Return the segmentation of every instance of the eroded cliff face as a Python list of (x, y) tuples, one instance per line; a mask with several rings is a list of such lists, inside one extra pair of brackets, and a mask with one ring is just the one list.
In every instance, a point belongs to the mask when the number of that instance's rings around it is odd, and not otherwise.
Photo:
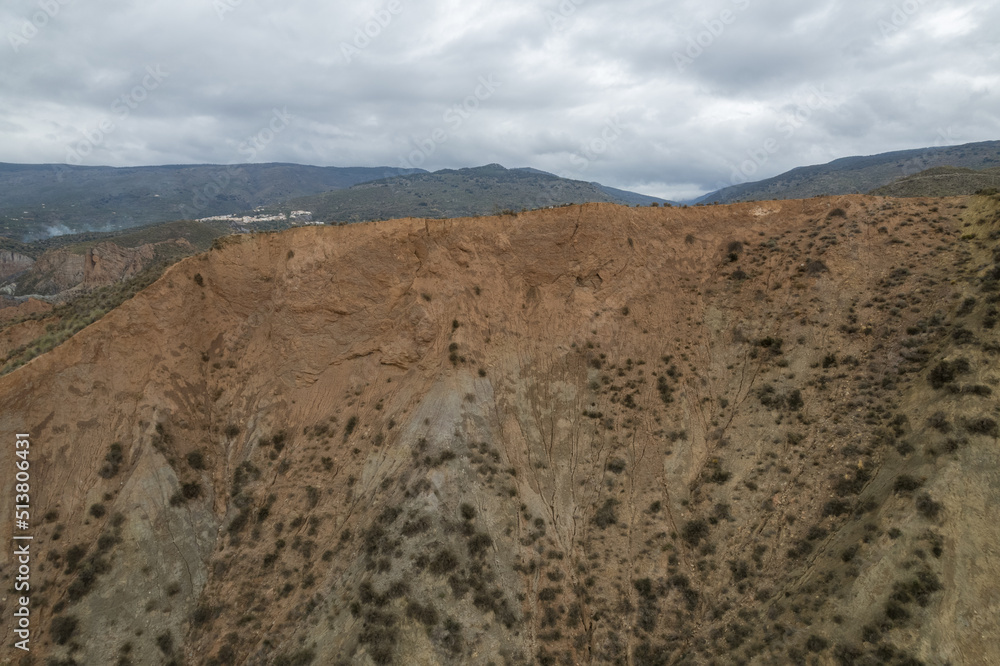
[(135, 248), (123, 248), (111, 242), (104, 242), (88, 250), (84, 264), (84, 272), (82, 283), (85, 288), (93, 288), (110, 284), (133, 277), (143, 270), (153, 260), (155, 253), (154, 244), (145, 244)]
[(48, 251), (41, 255), (28, 272), (21, 275), (17, 281), (17, 294), (28, 294), (51, 295), (74, 288), (82, 281), (84, 273), (85, 257), (62, 249)]
[(0, 251), (0, 280), (4, 280), (11, 276), (15, 275), (31, 268), (34, 263), (32, 258), (13, 251)]
[[(38, 654), (90, 663), (543, 663), (863, 662), (889, 653), (938, 664), (999, 661), (1000, 530), (989, 514), (1000, 496), (1000, 452), (996, 447), (995, 291), (989, 225), (976, 223), (986, 200), (906, 200), (840, 197), (682, 209), (641, 209), (595, 204), (490, 218), (394, 221), (232, 238), (220, 249), (184, 260), (143, 292), (63, 344), (0, 380), (0, 430), (31, 433), (36, 564), (32, 580)], [(13, 493), (0, 496), (0, 512), (11, 516)], [(4, 448), (0, 462), (12, 470), (13, 447)]]
[(148, 243), (129, 248), (122, 247), (113, 242), (101, 242), (82, 253), (61, 249), (46, 251), (37, 261), (27, 266), (25, 271), (16, 279), (16, 294), (33, 294), (51, 296), (79, 290), (90, 290), (130, 279), (138, 274), (155, 260), (157, 247), (163, 245), (175, 245), (188, 253), (195, 249), (184, 238), (156, 243)]

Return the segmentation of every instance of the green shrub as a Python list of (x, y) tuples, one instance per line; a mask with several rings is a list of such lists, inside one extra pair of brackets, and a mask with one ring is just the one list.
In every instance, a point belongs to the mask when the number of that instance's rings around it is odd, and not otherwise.
[(864, 655), (864, 651), (852, 644), (838, 644), (834, 650), (834, 656), (840, 666), (851, 666), (859, 663)]
[(826, 650), (829, 645), (828, 640), (815, 634), (811, 634), (807, 639), (805, 645), (806, 649), (810, 652), (817, 653)]
[(987, 417), (978, 417), (965, 422), (964, 427), (966, 431), (972, 434), (980, 434), (990, 436), (994, 438), (998, 436), (998, 424), (994, 419)]
[(835, 486), (835, 490), (839, 496), (843, 497), (848, 495), (861, 493), (865, 485), (871, 477), (871, 473), (866, 468), (858, 468), (854, 470), (853, 477), (841, 478)]
[(916, 502), (917, 509), (925, 518), (932, 519), (936, 518), (944, 507), (941, 503), (934, 501), (928, 493), (923, 493), (917, 497)]
[(794, 546), (787, 551), (787, 555), (789, 559), (796, 560), (804, 558), (812, 552), (813, 546), (809, 541), (803, 540), (799, 540)]
[(491, 547), (493, 543), (491, 537), (485, 533), (477, 533), (469, 539), (467, 546), (470, 556), (476, 557), (484, 555), (487, 549)]
[(452, 551), (446, 548), (442, 548), (429, 562), (428, 568), (431, 573), (437, 575), (444, 575), (454, 570), (458, 565), (458, 560)]
[(192, 469), (199, 470), (205, 469), (204, 454), (200, 451), (193, 451), (186, 456), (187, 463)]
[[(289, 655), (285, 654), (276, 656), (273, 662), (273, 666), (308, 666), (314, 662), (315, 658), (315, 652), (311, 649), (301, 649)], [(379, 663), (388, 663), (386, 662), (376, 662)]]
[(792, 389), (787, 396), (788, 409), (795, 411), (800, 409), (805, 405), (801, 395), (801, 391), (798, 389)]
[(946, 434), (951, 431), (952, 427), (947, 417), (943, 411), (938, 411), (927, 418), (927, 425), (943, 434)]
[(642, 598), (649, 600), (655, 600), (657, 595), (656, 595), (654, 586), (652, 580), (647, 577), (633, 581), (633, 587)]
[(168, 656), (173, 653), (173, 638), (169, 631), (165, 631), (157, 636), (156, 641), (157, 646), (164, 655)]
[(943, 361), (937, 364), (931, 371), (929, 375), (929, 380), (932, 388), (939, 389), (951, 382), (959, 375), (967, 372), (972, 368), (967, 359), (960, 358), (952, 361)]
[(818, 525), (812, 525), (808, 531), (806, 537), (807, 540), (812, 541), (824, 538), (828, 535), (828, 531)]
[(633, 661), (636, 666), (661, 666), (672, 663), (673, 651), (670, 647), (662, 645), (655, 645), (645, 640), (636, 645), (633, 651)]
[(974, 297), (966, 297), (963, 301), (957, 311), (955, 316), (964, 316), (970, 313), (974, 308), (977, 303), (977, 299)]
[(407, 616), (420, 622), (426, 626), (430, 627), (436, 625), (439, 619), (437, 610), (430, 604), (423, 605), (415, 601), (410, 601), (407, 607)]
[(557, 596), (561, 591), (561, 588), (557, 587), (546, 587), (539, 591), (538, 597), (540, 601), (550, 602), (555, 600)]
[(951, 384), (946, 387), (949, 392), (958, 395), (972, 395), (982, 397), (990, 397), (994, 391), (988, 386), (980, 384), (972, 385), (964, 385), (958, 386), (954, 384)]
[(705, 520), (699, 519), (695, 519), (687, 522), (681, 530), (681, 536), (684, 541), (694, 548), (702, 539), (707, 537), (709, 533), (709, 525)]
[(121, 442), (115, 442), (110, 446), (103, 465), (99, 471), (99, 475), (103, 478), (108, 479), (112, 478), (118, 474), (121, 465), (124, 459)]
[(909, 475), (903, 474), (896, 478), (893, 485), (893, 491), (896, 493), (908, 493), (917, 490), (923, 485), (922, 481)]
[(839, 516), (850, 512), (851, 508), (850, 504), (846, 501), (841, 499), (832, 499), (824, 504), (822, 516)]
[(734, 582), (738, 583), (747, 579), (750, 575), (749, 565), (743, 560), (730, 562), (730, 569)]
[(817, 259), (809, 259), (800, 270), (810, 276), (815, 277), (822, 273), (830, 271), (829, 270), (825, 263)]
[(67, 644), (77, 631), (78, 625), (78, 619), (74, 616), (70, 616), (56, 615), (52, 620), (50, 627), (51, 634), (57, 645), (63, 645)]
[(87, 548), (82, 545), (74, 545), (66, 553), (65, 557), (66, 567), (65, 572), (68, 574), (73, 573), (86, 554)]
[(609, 498), (605, 502), (596, 512), (593, 518), (593, 523), (603, 530), (612, 525), (617, 524), (617, 517), (615, 512), (616, 500)]
[(669, 404), (673, 402), (673, 389), (670, 385), (665, 376), (661, 375), (657, 379), (657, 390), (661, 399), (664, 404)]
[(931, 594), (943, 589), (939, 579), (934, 573), (928, 570), (921, 570), (916, 576), (905, 582), (898, 582), (894, 584), (891, 600), (903, 603), (915, 602), (922, 607), (926, 607), (929, 603)]
[(446, 618), (444, 622), (444, 633), (439, 639), (441, 643), (451, 655), (457, 655), (461, 653), (464, 647), (464, 638), (462, 634), (462, 625), (453, 618)]
[(705, 480), (710, 483), (721, 485), (725, 484), (731, 477), (731, 473), (723, 469), (719, 463), (708, 467), (709, 472)]
[(903, 605), (896, 601), (890, 601), (886, 603), (885, 610), (885, 616), (890, 620), (897, 622), (903, 621), (910, 617), (910, 613)]

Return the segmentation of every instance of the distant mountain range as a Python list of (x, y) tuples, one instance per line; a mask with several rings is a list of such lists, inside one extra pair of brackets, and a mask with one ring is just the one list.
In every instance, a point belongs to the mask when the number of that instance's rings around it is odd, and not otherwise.
[[(0, 236), (19, 241), (31, 241), (70, 233), (107, 232), (178, 220), (194, 220), (222, 216), (288, 215), (294, 211), (309, 211), (314, 222), (341, 223), (403, 217), (436, 218), (479, 215), (588, 202), (608, 202), (634, 206), (674, 202), (585, 181), (566, 179), (531, 167), (507, 169), (499, 164), (436, 171), (382, 167), (321, 167), (281, 163), (233, 165), (176, 165), (120, 168), (0, 163)], [(826, 194), (872, 193), (894, 196), (939, 196), (995, 187), (1000, 163), (1000, 140), (954, 146), (925, 148), (838, 159), (823, 165), (799, 167), (773, 178), (727, 187), (686, 203), (728, 203), (750, 200), (806, 198)], [(289, 226), (280, 220), (257, 224), (260, 229)], [(926, 172), (939, 166), (952, 168), (949, 172)]]
[(507, 169), (497, 163), (480, 167), (419, 173), (358, 184), (346, 189), (290, 200), (279, 206), (266, 209), (261, 212), (288, 213), (295, 210), (310, 211), (315, 219), (330, 222), (355, 222), (364, 220), (409, 217), (463, 217), (587, 202), (608, 202), (629, 205), (648, 205), (654, 203), (669, 203), (665, 200), (604, 186), (598, 183), (566, 179), (536, 169), (526, 168)]
[(108, 231), (181, 219), (195, 219), (238, 212), (276, 204), (289, 199), (349, 187), (358, 183), (391, 176), (422, 172), (417, 169), (400, 169), (385, 167), (319, 167), (290, 164), (202, 165), (131, 167), (125, 168), (6, 164), (0, 162), (0, 235), (18, 239), (34, 239), (56, 234), (86, 231)]
[(1000, 166), (1000, 141), (988, 141), (947, 147), (934, 147), (891, 152), (868, 156), (845, 157), (822, 165), (799, 167), (772, 178), (727, 187), (703, 196), (689, 203), (732, 203), (738, 201), (805, 198), (821, 195), (864, 193), (889, 184), (896, 180), (931, 168), (944, 166), (983, 169)]
[[(214, 216), (255, 213), (261, 210), (311, 210), (320, 219), (343, 221), (409, 216), (437, 217), (484, 214), (506, 209), (519, 210), (567, 203), (604, 202), (647, 204), (665, 200), (565, 178), (533, 169), (505, 169), (497, 164), (473, 169), (445, 170), (432, 174), (424, 170), (383, 167), (320, 167), (278, 163), (269, 164), (160, 166), (119, 168), (0, 164), (0, 235), (19, 240), (33, 240), (59, 234), (109, 231), (182, 219), (201, 219)], [(368, 187), (350, 189), (367, 182)]]

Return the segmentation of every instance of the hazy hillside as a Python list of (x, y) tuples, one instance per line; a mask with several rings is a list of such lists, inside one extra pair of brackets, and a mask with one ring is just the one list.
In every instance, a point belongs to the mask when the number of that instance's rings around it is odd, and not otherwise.
[(383, 167), (315, 167), (290, 164), (188, 165), (122, 168), (0, 164), (0, 235), (22, 240), (75, 231), (105, 231), (160, 222), (235, 213), (277, 203), (290, 198), (332, 190), (400, 173), (413, 173), (421, 171)]
[[(33, 290), (33, 284), (64, 268), (65, 261), (55, 260), (56, 257), (79, 261), (81, 268), (85, 262), (84, 256), (100, 245), (125, 249), (131, 249), (146, 246), (168, 246), (175, 248), (167, 252), (175, 259), (208, 249), (216, 238), (231, 233), (229, 225), (219, 222), (177, 221), (110, 232), (93, 232), (55, 236), (26, 243), (0, 237), (0, 290), (12, 295), (21, 295), (43, 293), (50, 295), (56, 292), (47, 291), (39, 292)], [(3, 270), (4, 261), (11, 255), (25, 259), (18, 270)], [(160, 259), (168, 259), (161, 251)]]
[[(31, 434), (32, 654), (35, 664), (628, 664), (1000, 664), (1000, 530), (994, 512), (1000, 497), (997, 306), (1000, 289), (1000, 204), (995, 198), (899, 199), (845, 196), (681, 209), (588, 204), (515, 215), (448, 220), (409, 219), (229, 237), (169, 268), (160, 279), (59, 346), (0, 378), (0, 429)], [(0, 466), (14, 469), (15, 446), (0, 448)], [(0, 512), (13, 516), (15, 493), (0, 494)], [(8, 547), (0, 561), (9, 578), (16, 560)], [(12, 622), (0, 624), (2, 643), (13, 644)], [(1, 608), (10, 617), (16, 604), (9, 593)], [(0, 529), (9, 544), (14, 523), (8, 519)]]
[(972, 169), (952, 167), (935, 167), (910, 176), (905, 177), (869, 192), (873, 195), (901, 197), (954, 196), (974, 194), (976, 191), (1000, 188), (1000, 167), (977, 171)]
[(1000, 140), (945, 147), (926, 148), (892, 152), (874, 155), (842, 158), (823, 165), (799, 167), (773, 178), (731, 186), (706, 195), (696, 201), (700, 203), (728, 203), (738, 201), (803, 198), (817, 196), (868, 192), (903, 177), (937, 166), (947, 166), (977, 169), (1000, 166)]
[(654, 202), (663, 203), (663, 199), (608, 188), (595, 183), (565, 179), (534, 169), (507, 169), (497, 163), (480, 167), (455, 170), (448, 169), (381, 180), (357, 185), (345, 190), (292, 200), (277, 209), (286, 212), (297, 209), (311, 211), (316, 219), (335, 222), (350, 222), (411, 216), (436, 218), (493, 214), (506, 210), (517, 211), (570, 203), (603, 202), (647, 205)]
[(167, 267), (186, 256), (208, 249), (217, 238), (231, 233), (227, 224), (181, 221), (114, 232), (59, 236), (30, 243), (21, 243), (0, 237), (0, 373), (8, 372), (58, 345), (157, 279)]
[(598, 183), (591, 183), (598, 186), (604, 192), (610, 196), (614, 202), (626, 205), (633, 205), (646, 206), (655, 203), (663, 204), (668, 203), (672, 205), (677, 205), (677, 202), (672, 201), (640, 194), (633, 192), (605, 186)]

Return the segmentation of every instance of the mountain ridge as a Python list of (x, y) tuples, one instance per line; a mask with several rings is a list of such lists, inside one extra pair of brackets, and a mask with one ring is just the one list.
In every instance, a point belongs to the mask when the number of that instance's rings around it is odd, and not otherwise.
[(318, 167), (285, 163), (226, 165), (179, 165), (124, 167), (102, 167), (0, 164), (0, 234), (18, 239), (48, 236), (45, 228), (57, 228), (63, 233), (86, 231), (108, 231), (148, 224), (229, 214), (277, 203), (293, 196), (322, 192), (400, 173), (414, 173), (420, 171), (383, 167)]
[(497, 163), (483, 166), (441, 170), (377, 180), (359, 184), (346, 189), (288, 201), (284, 205), (264, 211), (288, 214), (294, 209), (310, 210), (314, 217), (327, 222), (346, 223), (370, 220), (415, 217), (447, 218), (494, 214), (505, 210), (509, 212), (589, 202), (604, 202), (638, 205), (668, 203), (662, 199), (606, 187), (597, 183), (567, 179), (535, 169), (518, 168), (508, 169)]
[(1000, 166), (981, 170), (958, 167), (933, 167), (933, 168), (905, 177), (871, 191), (870, 194), (880, 196), (912, 197), (917, 196), (957, 196), (974, 194), (979, 190), (1000, 189)]
[(772, 178), (729, 186), (695, 199), (693, 203), (729, 203), (738, 201), (755, 200), (806, 198), (811, 196), (862, 193), (888, 184), (898, 178), (936, 166), (983, 168), (1000, 165), (1000, 141), (986, 141), (951, 146), (910, 149), (865, 156), (848, 156), (822, 164), (797, 167)]

